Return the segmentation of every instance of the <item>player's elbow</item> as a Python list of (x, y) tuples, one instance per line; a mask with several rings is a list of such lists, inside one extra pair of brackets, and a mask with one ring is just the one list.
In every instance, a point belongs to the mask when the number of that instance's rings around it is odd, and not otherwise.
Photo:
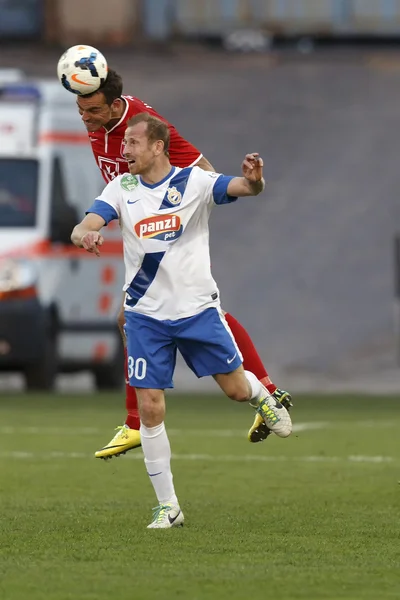
[(78, 232), (78, 227), (80, 226), (75, 226), (71, 234), (71, 242), (75, 245), (79, 247), (80, 247), (81, 244), (80, 243), (81, 237)]

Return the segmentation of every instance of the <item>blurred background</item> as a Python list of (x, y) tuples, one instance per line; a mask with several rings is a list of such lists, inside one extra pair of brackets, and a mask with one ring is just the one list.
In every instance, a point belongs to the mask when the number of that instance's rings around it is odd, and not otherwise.
[[(264, 196), (215, 209), (211, 219), (212, 264), (225, 309), (238, 318), (250, 333), (275, 384), (291, 391), (331, 390), (387, 392), (400, 390), (398, 318), (399, 278), (396, 265), (400, 258), (396, 242), (400, 216), (399, 198), (400, 0), (112, 0), (0, 0), (0, 191), (0, 389), (101, 389), (121, 386), (121, 354), (113, 338), (122, 282), (111, 263), (94, 267), (86, 259), (84, 280), (79, 260), (65, 250), (71, 223), (80, 219), (96, 193), (81, 179), (83, 170), (90, 175), (94, 190), (102, 186), (77, 113), (67, 118), (76, 99), (60, 87), (54, 97), (34, 82), (46, 79), (57, 83), (56, 66), (61, 53), (72, 44), (96, 45), (124, 79), (124, 92), (146, 101), (178, 128), (181, 134), (197, 146), (218, 171), (238, 175), (243, 154), (256, 150), (263, 156), (268, 187)], [(36, 140), (45, 138), (49, 121), (60, 126), (64, 136), (59, 152), (52, 150), (51, 167), (45, 167), (50, 157)], [(178, 389), (216, 389), (213, 381), (197, 381), (184, 365), (178, 364), (175, 382)], [(26, 253), (16, 233), (21, 227), (26, 241), (35, 228), (50, 232), (48, 245)], [(9, 212), (11, 181), (19, 180), (19, 200)], [(24, 83), (24, 91), (10, 90), (10, 81)], [(46, 192), (36, 198), (37, 180)]]

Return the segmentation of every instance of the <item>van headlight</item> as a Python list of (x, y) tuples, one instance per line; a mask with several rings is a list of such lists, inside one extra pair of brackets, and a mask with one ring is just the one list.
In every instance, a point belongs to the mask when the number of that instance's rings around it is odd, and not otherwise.
[(37, 274), (32, 264), (22, 260), (5, 259), (0, 262), (0, 300), (10, 299), (14, 297), (25, 298), (37, 296), (36, 288)]

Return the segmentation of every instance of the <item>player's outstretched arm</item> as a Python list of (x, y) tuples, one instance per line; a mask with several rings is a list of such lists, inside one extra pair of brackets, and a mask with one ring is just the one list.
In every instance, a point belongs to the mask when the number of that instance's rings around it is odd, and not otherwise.
[(250, 153), (245, 156), (242, 165), (242, 169), (243, 177), (234, 177), (229, 183), (227, 189), (227, 193), (231, 196), (237, 197), (254, 196), (262, 192), (265, 187), (265, 181), (263, 177), (263, 160), (258, 153)]
[(99, 246), (103, 245), (104, 239), (99, 232), (106, 223), (104, 219), (101, 216), (94, 213), (89, 213), (84, 218), (73, 230), (71, 236), (71, 241), (78, 247), (83, 248), (90, 253), (93, 253), (100, 257)]

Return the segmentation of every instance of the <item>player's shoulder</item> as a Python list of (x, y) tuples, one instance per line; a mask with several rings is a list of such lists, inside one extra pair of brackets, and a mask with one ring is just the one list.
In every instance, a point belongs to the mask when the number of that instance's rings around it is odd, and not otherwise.
[(172, 174), (170, 176), (169, 181), (171, 185), (181, 184), (185, 185), (190, 182), (197, 182), (201, 179), (204, 179), (204, 170), (198, 167), (194, 166), (184, 167), (180, 167), (174, 166)]
[(195, 165), (196, 166), (191, 167), (193, 177), (200, 179), (206, 182), (214, 181), (218, 179), (221, 175), (221, 173), (219, 173), (211, 171), (207, 171)]
[(155, 110), (144, 101), (134, 96), (129, 95), (123, 96), (127, 104), (128, 109), (127, 112), (127, 117), (133, 116), (142, 112), (145, 112), (149, 110)]

